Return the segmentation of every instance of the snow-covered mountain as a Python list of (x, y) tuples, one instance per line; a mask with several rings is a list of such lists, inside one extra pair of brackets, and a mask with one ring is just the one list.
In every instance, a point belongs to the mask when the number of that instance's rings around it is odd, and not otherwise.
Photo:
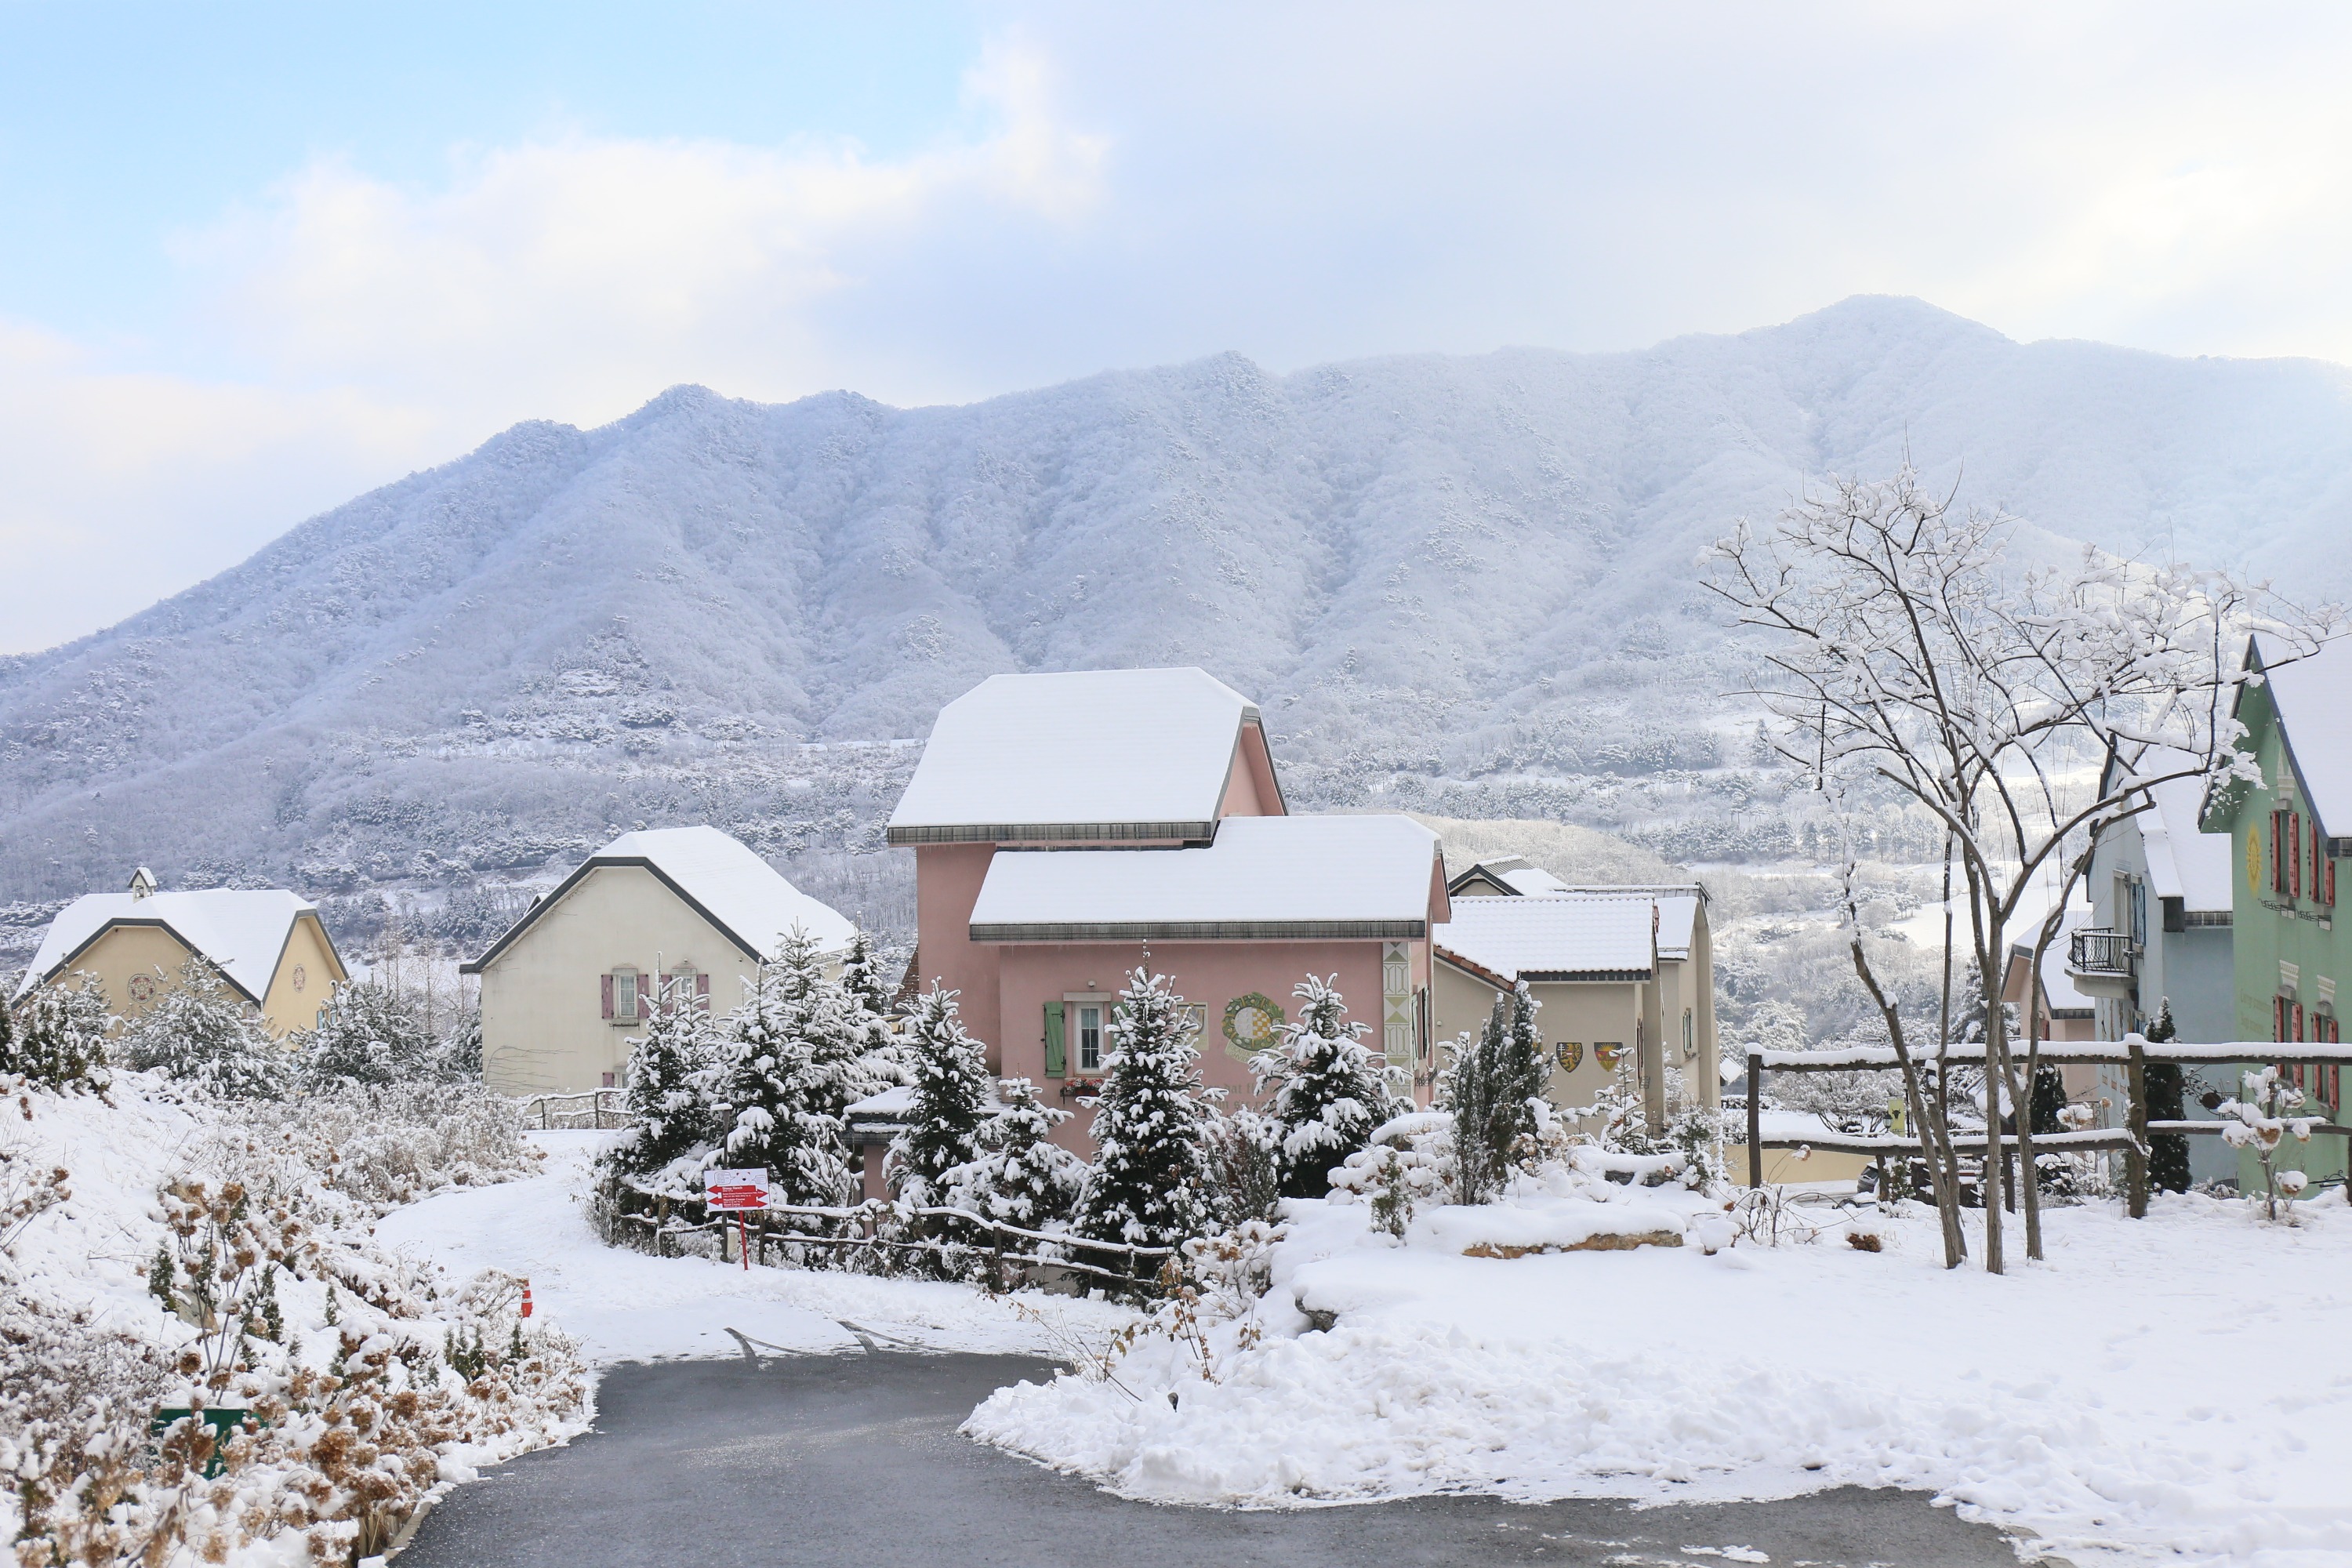
[(260, 879), (319, 893), (522, 874), (635, 825), (716, 820), (825, 884), (821, 858), (869, 847), (933, 711), (994, 670), (1196, 662), (1264, 702), (1295, 800), (1575, 820), (1627, 830), (1677, 859), (1775, 853), (1790, 845), (1776, 782), (1751, 770), (1740, 674), (1692, 563), (1737, 514), (1773, 511), (1808, 473), (1889, 469), (1904, 452), (2062, 538), (2188, 555), (2338, 590), (2352, 577), (2352, 376), (2316, 362), (2181, 360), (2074, 342), (2025, 344), (1913, 300), (1860, 298), (1780, 327), (1604, 355), (1536, 351), (1374, 360), (1273, 376), (1238, 356), (1096, 378), (964, 406), (896, 410), (845, 393), (764, 406), (678, 387), (602, 430), (531, 423), (301, 525), (249, 561), (113, 628), (47, 653), (0, 661), (0, 899), (31, 905), (121, 881), (142, 861), (173, 884)]

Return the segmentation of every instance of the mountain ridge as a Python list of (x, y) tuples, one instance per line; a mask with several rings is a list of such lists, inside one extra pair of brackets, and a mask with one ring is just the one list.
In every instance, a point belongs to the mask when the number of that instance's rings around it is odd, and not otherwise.
[(170, 880), (270, 880), (348, 895), (525, 874), (640, 822), (719, 820), (785, 863), (856, 871), (912, 752), (938, 704), (997, 669), (1197, 662), (1261, 700), (1299, 802), (1554, 818), (1626, 832), (1683, 860), (1801, 852), (1748, 745), (1721, 620), (1693, 584), (1696, 552), (1739, 515), (1768, 515), (1823, 470), (1885, 471), (1902, 457), (2028, 519), (2031, 548), (2084, 539), (2131, 553), (2168, 534), (2184, 555), (2339, 587), (2352, 486), (2352, 374), (2320, 362), (2185, 360), (2063, 340), (2025, 344), (1917, 300), (1861, 296), (1785, 324), (1607, 355), (1511, 348), (1479, 356), (1394, 355), (1275, 374), (1232, 353), (951, 405), (897, 409), (847, 391), (764, 405), (684, 384), (593, 430), (534, 420), (300, 524), (237, 565), (103, 632), (0, 665), (0, 900), (59, 899), (152, 865)]

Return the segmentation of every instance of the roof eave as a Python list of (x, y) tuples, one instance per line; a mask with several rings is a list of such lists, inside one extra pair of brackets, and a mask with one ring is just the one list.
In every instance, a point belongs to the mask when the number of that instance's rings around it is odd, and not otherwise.
[(1178, 821), (1089, 823), (981, 824), (893, 824), (886, 829), (886, 842), (892, 847), (923, 845), (1043, 842), (1124, 842), (1176, 841), (1190, 845), (1213, 842), (1217, 823), (1214, 818)]
[(1386, 921), (1278, 921), (1001, 922), (971, 922), (970, 941), (984, 944), (1155, 942), (1415, 940), (1427, 936), (1426, 919)]

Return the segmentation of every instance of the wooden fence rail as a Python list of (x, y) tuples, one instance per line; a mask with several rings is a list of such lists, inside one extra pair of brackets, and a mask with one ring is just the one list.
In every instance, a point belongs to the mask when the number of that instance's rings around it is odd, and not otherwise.
[[(615, 1130), (626, 1124), (623, 1089), (601, 1089), (594, 1090), (525, 1097), (520, 1102), (521, 1118), (527, 1126), (535, 1124), (538, 1130)], [(585, 1103), (586, 1110), (572, 1109)]]
[[(2150, 1042), (2134, 1033), (2118, 1041), (2040, 1041), (2032, 1050), (2041, 1065), (2119, 1065), (2127, 1068), (2124, 1128), (2032, 1135), (2036, 1152), (2122, 1152), (2126, 1156), (2126, 1211), (2134, 1218), (2146, 1215), (2150, 1137), (2156, 1133), (2212, 1135), (2222, 1131), (2222, 1121), (2150, 1121), (2147, 1111), (2145, 1068), (2150, 1064), (2211, 1066), (2242, 1062), (2304, 1066), (2352, 1064), (2352, 1046), (2329, 1042)], [(1854, 1047), (1825, 1051), (1752, 1050), (1747, 1054), (1746, 1110), (1749, 1187), (1761, 1187), (1763, 1153), (1768, 1149), (1817, 1148), (1881, 1156), (1921, 1151), (1916, 1137), (1829, 1132), (1823, 1136), (1764, 1138), (1761, 1128), (1763, 1071), (1806, 1072), (1895, 1069), (1902, 1064), (1893, 1047)], [(1937, 1054), (1910, 1053), (1914, 1063), (1982, 1067), (1990, 1050), (1985, 1042), (1948, 1045)], [(1956, 1150), (1990, 1151), (1991, 1142), (1984, 1131), (1954, 1131), (1949, 1140)], [(2352, 1136), (2352, 1130), (2312, 1118), (2311, 1133)], [(2004, 1133), (1998, 1142), (2003, 1152), (2021, 1147), (2021, 1137)], [(2022, 1064), (2028, 1052), (2013, 1049), (2011, 1061)]]

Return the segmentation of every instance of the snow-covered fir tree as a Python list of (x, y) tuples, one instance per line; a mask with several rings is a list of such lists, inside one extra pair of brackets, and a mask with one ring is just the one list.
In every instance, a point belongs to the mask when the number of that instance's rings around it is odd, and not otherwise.
[(855, 931), (851, 946), (841, 971), (840, 981), (855, 1005), (876, 1016), (887, 1017), (891, 1011), (891, 987), (887, 984), (867, 933), (861, 927)]
[(1483, 1203), (1500, 1189), (1522, 1137), (1537, 1131), (1537, 1102), (1542, 1100), (1549, 1065), (1535, 1018), (1540, 1006), (1521, 981), (1510, 994), (1499, 996), (1476, 1042), (1465, 1036), (1447, 1077), (1445, 1100), (1455, 1119), (1455, 1184), (1461, 1203)]
[(1088, 1167), (1075, 1152), (1050, 1141), (1055, 1128), (1071, 1118), (1071, 1112), (1044, 1103), (1029, 1079), (1012, 1079), (1000, 1085), (1002, 1110), (982, 1128), (982, 1152), (974, 1161), (946, 1174), (944, 1181), (954, 1206), (970, 1208), (991, 1218), (1034, 1230), (1062, 1223), (1068, 1218), (1084, 1187)]
[(1202, 1098), (1196, 1025), (1166, 977), (1136, 970), (1113, 1013), (1110, 1045), (1091, 1129), (1098, 1152), (1074, 1226), (1081, 1237), (1145, 1246), (1171, 1246), (1202, 1233), (1213, 1220), (1202, 1136), (1208, 1109)]
[(905, 1079), (887, 1015), (869, 1005), (866, 994), (850, 984), (847, 971), (834, 978), (825, 977), (824, 963), (812, 938), (797, 926), (782, 942), (773, 963), (807, 976), (803, 994), (807, 999), (802, 1027), (809, 1045), (810, 1079), (805, 1101), (812, 1111), (845, 1123), (847, 1107)]
[(437, 1067), (436, 1044), (423, 1023), (390, 989), (363, 981), (336, 984), (313, 1029), (297, 1032), (289, 1042), (297, 1047), (298, 1069), (308, 1087), (323, 1090), (357, 1087), (373, 1087), (435, 1075)]
[(970, 1164), (982, 1155), (983, 1133), (993, 1117), (992, 1088), (982, 1045), (968, 1035), (959, 1016), (957, 993), (934, 986), (919, 996), (906, 1021), (900, 1053), (913, 1089), (913, 1105), (906, 1129), (891, 1142), (887, 1168), (900, 1199), (920, 1206), (949, 1203), (949, 1173)]
[(20, 1016), (0, 1002), (0, 1074), (19, 1075), (39, 1087), (61, 1090), (80, 1089), (102, 1092), (109, 1087), (107, 1037), (117, 1021), (110, 1014), (103, 988), (95, 976), (85, 973), (67, 983), (41, 985), (23, 1005)]
[(843, 1098), (843, 1042), (853, 1033), (839, 984), (826, 977), (814, 943), (797, 929), (761, 967), (744, 1005), (729, 1018), (705, 1093), (713, 1105), (715, 1147), (709, 1163), (730, 1168), (766, 1167), (779, 1202), (829, 1206), (851, 1202), (856, 1192), (841, 1107), (858, 1095)]
[(257, 1010), (234, 992), (208, 962), (193, 956), (154, 1004), (129, 1026), (116, 1044), (123, 1061), (138, 1070), (158, 1069), (218, 1094), (236, 1098), (277, 1098), (292, 1086), (291, 1055), (269, 1033)]
[(483, 1075), (483, 1042), (480, 1007), (478, 1004), (466, 1009), (444, 1036), (436, 1052), (436, 1060), (439, 1077), (452, 1082), (479, 1081)]
[(623, 1079), (627, 1125), (597, 1162), (604, 1185), (650, 1198), (698, 1199), (703, 1156), (709, 1151), (711, 1112), (699, 1086), (719, 1055), (719, 1035), (706, 1005), (697, 997), (668, 986), (654, 1002), (646, 1035), (632, 1040)]
[[(2148, 1180), (2154, 1191), (2187, 1192), (2191, 1182), (2188, 1136), (2176, 1133), (2157, 1133), (2149, 1136)], [(2181, 1064), (2152, 1061), (2145, 1064), (2145, 1093), (2149, 1121), (2178, 1121), (2186, 1119), (2185, 1073)], [(2176, 1038), (2177, 1030), (2167, 996), (2162, 1002), (2158, 1016), (2147, 1026), (2143, 1037), (2151, 1044), (2167, 1043)]]
[(1386, 1063), (1361, 1042), (1370, 1026), (1347, 1019), (1343, 998), (1331, 982), (1309, 975), (1293, 989), (1299, 1005), (1297, 1021), (1279, 1026), (1277, 1043), (1256, 1057), (1252, 1067), (1259, 1093), (1274, 1089), (1266, 1112), (1280, 1129), (1281, 1193), (1293, 1197), (1325, 1197), (1329, 1192), (1328, 1173), (1366, 1144), (1371, 1131), (1401, 1109), (1390, 1086)]

